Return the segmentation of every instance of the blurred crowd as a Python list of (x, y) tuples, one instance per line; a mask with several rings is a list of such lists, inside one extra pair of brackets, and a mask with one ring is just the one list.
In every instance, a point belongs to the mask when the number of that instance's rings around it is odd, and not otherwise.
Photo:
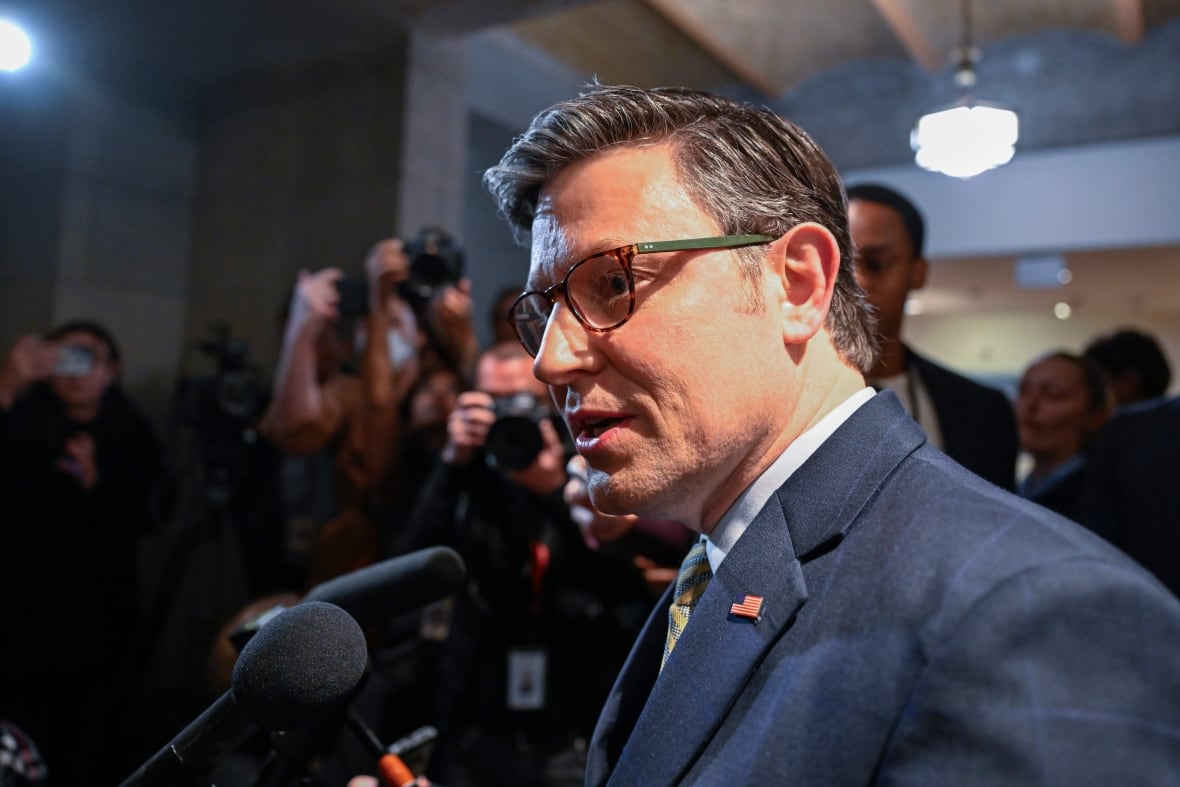
[[(0, 716), (11, 728), (16, 762), (24, 740), (27, 783), (80, 784), (118, 784), (203, 708), (228, 689), (243, 631), (327, 580), (390, 558), (439, 545), (455, 548), (467, 567), (463, 592), (367, 631), (373, 668), (354, 704), (373, 734), (387, 742), (417, 735), (413, 763), (440, 784), (581, 784), (584, 749), (604, 698), (643, 621), (686, 548), (688, 532), (676, 524), (600, 517), (571, 478), (572, 443), (505, 315), (519, 288), (500, 293), (491, 311), (487, 346), (478, 347), (470, 283), (462, 274), (462, 252), (446, 232), (427, 227), (414, 239), (376, 242), (357, 273), (331, 268), (299, 272), (284, 310), (280, 358), (267, 391), (249, 391), (236, 376), (241, 360), (225, 341), (213, 348), (222, 373), (217, 384), (179, 392), (183, 439), (162, 440), (119, 385), (120, 357), (116, 339), (97, 323), (77, 322), (23, 338), (6, 355), (0, 380), (0, 502), (6, 641)], [(350, 775), (373, 771), (377, 760), (342, 725), (325, 732), (280, 771), (320, 784), (342, 784)], [(261, 738), (226, 757), (217, 784), (280, 783), (270, 746)], [(178, 522), (177, 534), (153, 572), (137, 567), (141, 538)], [(216, 620), (203, 620), (200, 601), (183, 610), (184, 588), (238, 600), (238, 608)], [(237, 594), (214, 586), (220, 571), (230, 561), (243, 581)], [(163, 672), (187, 687), (171, 692), (146, 676)], [(165, 641), (186, 613), (190, 628), (171, 649)], [(197, 558), (211, 548), (233, 551), (233, 561)]]
[[(77, 320), (22, 339), (7, 351), (0, 372), (0, 575), (4, 593), (0, 747), (26, 784), (117, 784), (203, 706), (227, 690), (241, 631), (325, 581), (389, 558), (444, 544), (460, 553), (468, 573), (462, 592), (368, 631), (372, 673), (354, 704), (373, 734), (387, 742), (418, 736), (413, 763), (442, 785), (581, 785), (585, 748), (603, 701), (658, 594), (672, 579), (694, 536), (676, 523), (598, 514), (588, 500), (580, 458), (506, 315), (520, 288), (500, 292), (488, 317), (490, 343), (478, 346), (470, 281), (463, 276), (462, 252), (445, 231), (427, 227), (412, 242), (378, 241), (356, 272), (332, 268), (298, 273), (284, 314), (281, 355), (267, 390), (238, 409), (220, 399), (218, 412), (235, 415), (228, 440), (219, 439), (221, 420), (189, 419), (188, 439), (200, 462), (177, 462), (177, 440), (163, 441), (120, 386), (120, 345), (101, 324)], [(976, 474), (1091, 527), (1144, 564), (1180, 593), (1180, 551), (1175, 500), (1180, 404), (1165, 397), (1171, 378), (1166, 357), (1153, 337), (1132, 328), (1097, 337), (1084, 348), (1051, 350), (1023, 370), (1014, 401), (926, 358), (902, 342), (903, 303), (926, 280), (922, 217), (904, 195), (870, 183), (848, 189), (858, 280), (877, 313), (883, 353), (868, 382), (894, 392), (933, 442)], [(161, 642), (175, 624), (178, 591), (196, 551), (206, 541), (233, 545), (244, 581), (233, 609), (183, 641), (200, 652), (181, 664)], [(342, 784), (351, 775), (373, 771), (372, 754), (341, 725), (298, 754), (299, 784)], [(263, 739), (228, 758), (217, 784), (262, 784), (273, 775), (273, 752)], [(140, 566), (142, 538), (180, 521), (179, 533), (154, 573)], [(144, 676), (163, 673), (190, 687), (178, 702)], [(199, 397), (227, 392), (195, 391), (187, 410), (201, 412)]]

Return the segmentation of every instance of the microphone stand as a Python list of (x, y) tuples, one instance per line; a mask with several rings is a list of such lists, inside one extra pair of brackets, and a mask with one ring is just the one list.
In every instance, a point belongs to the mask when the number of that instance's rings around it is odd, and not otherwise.
[(416, 784), (416, 777), (400, 756), (386, 748), (355, 710), (349, 708), (345, 713), (345, 720), (348, 726), (376, 759), (379, 777), (386, 787), (411, 787)]
[(346, 728), (352, 732), (377, 763), (378, 776), (385, 787), (411, 787), (417, 783), (417, 778), (411, 769), (391, 747), (385, 747), (375, 733), (351, 706), (335, 716), (301, 730), (275, 733), (271, 736), (273, 748), (261, 768), (255, 787), (289, 787), (296, 784), (307, 784), (307, 761), (310, 757), (311, 741), (343, 721)]

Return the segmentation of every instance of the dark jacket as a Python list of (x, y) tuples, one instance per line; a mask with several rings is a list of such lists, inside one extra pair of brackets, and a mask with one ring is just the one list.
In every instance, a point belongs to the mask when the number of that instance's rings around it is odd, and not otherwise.
[[(1062, 785), (1173, 784), (1180, 769), (1180, 659), (1180, 602), (1141, 568), (1082, 527), (982, 481), (925, 443), (924, 434), (888, 391), (862, 406), (789, 478), (738, 540), (710, 582), (661, 674), (659, 669), (666, 629), (667, 593), (641, 633), (605, 706), (590, 746), (587, 785), (784, 785), (949, 784)], [(757, 622), (728, 612), (743, 593), (763, 596), (763, 614)]]
[(1139, 561), (1180, 596), (1180, 397), (1129, 407), (1114, 417), (1099, 436), (1091, 453), (1086, 491), (1080, 507), (1079, 520)]
[(914, 352), (907, 347), (907, 364), (912, 365), (929, 394), (935, 408), (946, 453), (965, 467), (1000, 487), (1012, 491), (1015, 487), (1015, 472), (1019, 447), (1015, 419), (1011, 403), (1001, 391), (978, 383), (954, 372)]

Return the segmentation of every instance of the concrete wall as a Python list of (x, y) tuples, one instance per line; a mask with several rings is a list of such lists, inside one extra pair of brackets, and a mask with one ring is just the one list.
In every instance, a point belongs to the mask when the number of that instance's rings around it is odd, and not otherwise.
[(405, 41), (367, 58), (250, 75), (206, 90), (202, 99), (199, 139), (200, 151), (186, 338), (188, 348), (185, 367), (189, 373), (211, 372), (212, 360), (190, 351), (200, 340), (211, 337), (220, 325), (250, 344), (250, 357), (268, 377), (275, 363), (282, 324), (281, 315), (299, 270), (339, 267), (352, 276), (362, 274), (364, 255), (376, 240), (394, 235), (402, 176), (406, 54)]
[[(14, 177), (4, 181), (2, 210), (5, 226), (0, 275), (3, 288), (0, 330), (6, 349), (19, 334), (42, 331), (67, 319), (88, 318), (105, 324), (120, 342), (124, 357), (124, 383), (153, 417), (162, 421), (170, 398), (185, 308), (196, 148), (183, 120), (106, 92), (97, 86), (76, 82), (66, 86), (48, 84), (25, 86), (46, 91), (41, 98), (8, 106), (9, 117), (38, 118), (37, 125), (19, 125), (20, 137), (6, 146)], [(58, 96), (46, 112), (45, 96)]]
[(69, 111), (69, 93), (60, 87), (6, 78), (0, 81), (0, 345), (6, 350), (20, 335), (47, 329), (54, 320), (53, 303), (59, 242), (64, 163)]

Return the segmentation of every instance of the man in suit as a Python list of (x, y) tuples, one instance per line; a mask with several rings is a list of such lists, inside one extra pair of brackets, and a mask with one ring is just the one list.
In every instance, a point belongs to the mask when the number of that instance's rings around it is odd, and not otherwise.
[(926, 430), (928, 441), (977, 474), (1006, 489), (1014, 489), (1018, 442), (1012, 406), (1002, 392), (975, 382), (916, 353), (900, 339), (909, 292), (924, 287), (929, 266), (924, 254), (925, 221), (913, 202), (895, 190), (879, 184), (859, 184), (847, 189), (849, 225), (855, 250), (855, 275), (875, 311), (880, 352), (868, 378), (876, 389), (889, 388), (897, 394), (905, 410)]
[(1180, 396), (1129, 405), (1118, 411), (1099, 436), (1088, 460), (1087, 488), (1081, 499), (1079, 521), (1115, 544), (1150, 570), (1176, 594), (1180, 596), (1180, 483)]
[(607, 700), (588, 750), (588, 785), (1123, 784), (1176, 783), (1180, 768), (1180, 604), (1145, 571), (1081, 527), (992, 486), (934, 449), (891, 392), (874, 393), (863, 380), (875, 359), (872, 322), (854, 277), (843, 187), (827, 157), (799, 128), (773, 113), (695, 91), (599, 86), (541, 113), (484, 179), (515, 231), (532, 237), (528, 289), (511, 308), (517, 331), (586, 460), (590, 499), (600, 511), (680, 520), (704, 537), (645, 625)]

